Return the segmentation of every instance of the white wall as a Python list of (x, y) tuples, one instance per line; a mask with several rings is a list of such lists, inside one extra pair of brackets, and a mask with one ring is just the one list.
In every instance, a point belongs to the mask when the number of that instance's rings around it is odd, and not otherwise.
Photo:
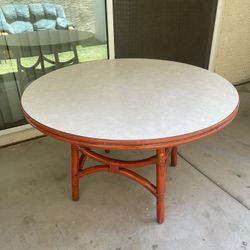
[(238, 83), (250, 80), (250, 0), (218, 0), (223, 2), (223, 8), (222, 15), (220, 19), (220, 30), (218, 34), (217, 40), (216, 51), (213, 66), (215, 72), (223, 76), (227, 79), (233, 83)]

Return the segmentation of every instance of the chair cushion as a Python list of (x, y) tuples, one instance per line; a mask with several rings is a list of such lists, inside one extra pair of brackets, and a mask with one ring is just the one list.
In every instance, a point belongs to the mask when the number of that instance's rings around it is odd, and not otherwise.
[(6, 32), (10, 34), (14, 34), (15, 32), (12, 26), (5, 22), (0, 22), (0, 32)]
[(30, 32), (34, 30), (33, 27), (33, 26), (30, 22), (20, 21), (16, 21), (12, 23), (11, 26), (15, 32), (14, 33)]
[(56, 24), (56, 28), (59, 29), (68, 29), (69, 23), (65, 18), (62, 18), (58, 17), (56, 21), (57, 21)]
[(35, 31), (44, 30), (54, 30), (56, 27), (56, 22), (55, 20), (51, 20), (44, 19), (40, 20), (34, 23), (33, 26), (33, 27)]
[(64, 9), (61, 5), (56, 5), (57, 17), (64, 18), (66, 18), (65, 14)]
[(4, 15), (1, 8), (0, 9), (0, 32), (6, 32), (12, 34), (14, 33), (14, 30), (11, 26), (11, 25), (6, 22)]
[(44, 9), (42, 5), (42, 4), (35, 3), (33, 4), (29, 4), (30, 15), (33, 22), (43, 19), (45, 15), (44, 13)]
[(30, 14), (28, 6), (23, 4), (14, 4), (15, 10), (16, 10), (17, 18), (18, 21), (29, 21), (30, 19)]
[(17, 16), (15, 7), (13, 7), (15, 6), (10, 4), (8, 5), (2, 6), (2, 11), (5, 17), (7, 23), (11, 23), (17, 20)]
[(46, 3), (44, 4), (43, 5), (45, 16), (46, 19), (56, 19), (57, 17), (57, 15), (56, 6), (53, 4)]

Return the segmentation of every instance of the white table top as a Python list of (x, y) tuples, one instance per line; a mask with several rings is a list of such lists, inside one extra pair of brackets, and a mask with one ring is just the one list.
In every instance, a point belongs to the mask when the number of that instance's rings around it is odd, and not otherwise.
[(92, 138), (112, 140), (137, 140), (165, 138), (193, 133), (207, 128), (220, 122), (226, 118), (236, 109), (239, 99), (237, 91), (228, 81), (216, 74), (203, 69), (185, 64), (161, 60), (139, 59), (117, 59), (84, 63), (56, 70), (38, 79), (27, 88), (22, 97), (22, 106), (26, 113), (36, 121), (50, 128), (70, 134)]

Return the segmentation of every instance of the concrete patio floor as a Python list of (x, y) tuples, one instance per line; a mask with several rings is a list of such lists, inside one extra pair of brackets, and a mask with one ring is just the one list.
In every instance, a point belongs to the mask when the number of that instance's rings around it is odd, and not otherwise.
[[(81, 180), (80, 199), (77, 203), (70, 200), (70, 147), (66, 144), (47, 137), (26, 142), (0, 149), (0, 249), (7, 250), (49, 249), (120, 250), (159, 250), (164, 249), (185, 250), (208, 249), (243, 250), (250, 249), (250, 83), (238, 87), (241, 98), (241, 110), (236, 120), (224, 130), (214, 136), (181, 147), (176, 168), (169, 167), (166, 183), (165, 207), (165, 224), (157, 225), (155, 218), (155, 199), (149, 192), (125, 177), (105, 173), (101, 173), (85, 177)], [(142, 158), (153, 152), (127, 152), (111, 151), (111, 156), (129, 159)], [(154, 181), (154, 166), (138, 170), (139, 173)]]

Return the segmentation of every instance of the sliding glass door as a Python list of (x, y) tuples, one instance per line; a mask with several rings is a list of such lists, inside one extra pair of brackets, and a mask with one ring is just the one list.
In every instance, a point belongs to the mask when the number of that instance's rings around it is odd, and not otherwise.
[(94, 60), (107, 59), (106, 9), (104, 0), (73, 0), (69, 1), (63, 0), (50, 0), (48, 1), (34, 0), (29, 1), (25, 0), (14, 1), (0, 0), (0, 130), (25, 124), (20, 105), (20, 98), (25, 88), (34, 80), (54, 70), (74, 64)]

